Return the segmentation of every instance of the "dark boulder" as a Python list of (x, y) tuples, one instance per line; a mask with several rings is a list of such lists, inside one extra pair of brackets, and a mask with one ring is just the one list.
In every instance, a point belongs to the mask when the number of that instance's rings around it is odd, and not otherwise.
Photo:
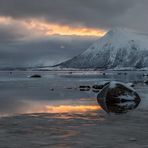
[(110, 82), (107, 82), (103, 84), (96, 84), (92, 86), (92, 91), (95, 92), (99, 92), (100, 90), (101, 89)]
[(91, 87), (94, 89), (101, 89), (105, 86), (102, 84), (98, 85), (96, 84)]
[(144, 84), (148, 85), (148, 80), (147, 80), (143, 82), (146, 83)]
[(31, 76), (29, 77), (31, 78), (41, 78), (41, 75), (35, 74)]
[(104, 87), (100, 92), (97, 97), (97, 100), (101, 107), (108, 113), (112, 112), (113, 113), (125, 113), (136, 108), (139, 104), (141, 100), (139, 96), (135, 90), (127, 85), (123, 83), (117, 82), (111, 82), (105, 86)]
[(83, 86), (79, 86), (79, 90), (82, 91), (88, 91), (92, 88), (90, 86), (86, 86), (82, 85)]
[(147, 77), (148, 75), (148, 74), (143, 74), (144, 77)]
[(54, 91), (54, 88), (50, 88), (51, 91)]

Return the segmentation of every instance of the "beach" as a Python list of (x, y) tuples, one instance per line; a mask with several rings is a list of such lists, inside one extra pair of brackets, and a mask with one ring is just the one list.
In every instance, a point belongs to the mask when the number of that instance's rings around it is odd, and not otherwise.
[(148, 147), (147, 137), (148, 135), (147, 122), (148, 124), (147, 110), (140, 110), (140, 109), (131, 113), (120, 116), (121, 115), (106, 115), (105, 113), (99, 112), (78, 113), (78, 114), (73, 113), (69, 114), (52, 114), (48, 113), (36, 114), (22, 115), (11, 117), (7, 117), (0, 119), (0, 148), (24, 148), (29, 147), (33, 148), (40, 147), (47, 148), (51, 147), (55, 148), (59, 147), (60, 148), (67, 148), (84, 147), (89, 148), (93, 147), (98, 148), (132, 148), (130, 147), (137, 148), (144, 148)]
[[(0, 111), (1, 115), (0, 120), (0, 148), (50, 148), (93, 148), (144, 148), (148, 147), (148, 143), (147, 139), (148, 135), (148, 130), (147, 126), (148, 122), (147, 111), (148, 102), (147, 98), (148, 94), (147, 90), (148, 86), (144, 82), (147, 78), (143, 77), (143, 72), (127, 72), (126, 76), (123, 71), (119, 76), (118, 72), (104, 72), (107, 74), (103, 76), (102, 72), (93, 73), (79, 72), (72, 74), (68, 72), (32, 72), (15, 72), (10, 75), (8, 72), (0, 72), (0, 86), (1, 90), (0, 103)], [(141, 98), (141, 103), (136, 109), (125, 114), (108, 114), (103, 110), (102, 110), (97, 101), (97, 93), (92, 92), (91, 90), (83, 92), (77, 88), (81, 85), (87, 85), (92, 86), (93, 84), (100, 83), (104, 81), (111, 81), (116, 80), (126, 82), (132, 82), (136, 81), (140, 82), (135, 85), (135, 89), (139, 94)], [(38, 79), (33, 79), (28, 76), (35, 73), (42, 74), (42, 78)]]

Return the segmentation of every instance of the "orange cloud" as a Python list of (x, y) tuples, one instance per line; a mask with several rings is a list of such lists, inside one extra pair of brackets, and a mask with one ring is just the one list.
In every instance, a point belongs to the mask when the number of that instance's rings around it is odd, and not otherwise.
[(32, 32), (32, 36), (44, 36), (61, 35), (68, 35), (85, 36), (95, 36), (99, 37), (103, 36), (106, 32), (105, 30), (93, 28), (81, 27), (76, 27), (65, 25), (61, 25), (53, 23), (50, 23), (45, 21), (41, 19), (40, 20), (36, 19), (14, 19), (10, 17), (8, 17), (0, 16), (0, 25), (17, 25), (22, 27), (22, 30), (25, 30), (29, 32)]
[(6, 25), (12, 23), (12, 19), (9, 17), (0, 16), (0, 25)]
[(48, 23), (44, 21), (41, 21), (33, 19), (33, 20), (26, 21), (26, 26), (30, 29), (36, 30), (41, 32), (45, 34), (46, 35), (56, 35), (54, 34), (63, 35), (70, 35), (87, 36), (102, 36), (107, 32), (104, 30), (91, 28), (81, 27), (74, 27), (66, 25), (61, 25), (52, 23)]

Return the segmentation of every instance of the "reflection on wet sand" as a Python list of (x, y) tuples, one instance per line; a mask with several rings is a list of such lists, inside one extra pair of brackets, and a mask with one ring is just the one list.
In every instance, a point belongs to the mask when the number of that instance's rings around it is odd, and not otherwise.
[[(1, 118), (0, 123), (0, 132), (3, 132), (3, 136), (1, 135), (0, 134), (1, 147), (19, 147), (24, 148), (29, 147), (34, 148), (38, 147), (42, 147), (49, 148), (47, 147), (58, 148), (65, 148), (82, 147), (86, 147), (85, 141), (83, 141), (83, 137), (88, 136), (89, 136), (91, 132), (86, 132), (85, 130), (92, 128), (98, 124), (99, 121), (100, 125), (104, 120), (103, 121), (104, 117), (100, 112), (96, 111), (88, 111), (89, 109), (86, 110), (89, 112), (73, 113), (68, 112), (56, 113), (38, 113), (26, 114), (9, 117)], [(80, 107), (75, 107), (78, 108)]]
[[(112, 116), (106, 116), (106, 114), (102, 114), (105, 112), (98, 111), (86, 112), (81, 114), (77, 113), (61, 113), (63, 114), (55, 113), (40, 113), (25, 115), (20, 115), (13, 117), (5, 117), (0, 120), (0, 147), (3, 148), (64, 148), (97, 148), (101, 147), (108, 148), (118, 148), (116, 147), (122, 148), (128, 147), (135, 148), (133, 147), (141, 148), (147, 147), (147, 138), (148, 132), (147, 127), (148, 119), (146, 110), (144, 111), (135, 110), (132, 114), (125, 114), (121, 116), (114, 115)], [(65, 114), (72, 118), (57, 118)], [(137, 140), (131, 141), (130, 140), (132, 137)]]
[(89, 105), (85, 104), (86, 102), (83, 105), (81, 100), (81, 103), (76, 105), (71, 105), (74, 103), (70, 102), (68, 103), (70, 104), (65, 104), (67, 103), (63, 101), (62, 103), (54, 102), (50, 103), (45, 101), (25, 101), (15, 110), (6, 112), (2, 112), (0, 113), (0, 117), (9, 116), (14, 116), (20, 114), (27, 114), (42, 113), (49, 113), (66, 114), (64, 113), (73, 114), (82, 113), (96, 111), (96, 112), (102, 109), (101, 108), (99, 105)]
[(92, 111), (96, 111), (101, 109), (101, 107), (97, 105), (80, 105), (76, 106), (75, 104), (75, 106), (71, 105), (65, 105), (55, 106), (51, 106), (47, 105), (46, 107), (45, 105), (45, 110), (43, 110), (43, 112), (48, 113), (62, 113), (77, 112), (83, 112)]

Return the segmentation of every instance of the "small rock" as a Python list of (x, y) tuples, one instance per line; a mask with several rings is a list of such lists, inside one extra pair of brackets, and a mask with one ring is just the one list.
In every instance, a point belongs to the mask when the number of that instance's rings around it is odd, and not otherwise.
[(94, 85), (93, 84), (92, 89), (101, 89), (105, 86), (103, 84), (101, 85)]
[(92, 86), (92, 91), (95, 92), (99, 92), (103, 87), (109, 83), (108, 81), (107, 83), (101, 84), (96, 85), (98, 84), (96, 84)]
[(91, 87), (89, 86), (85, 86), (81, 85), (83, 86), (79, 86), (80, 91), (89, 91)]
[(51, 91), (54, 91), (54, 88), (50, 88)]
[(144, 77), (148, 76), (148, 74), (143, 74)]
[(30, 78), (41, 78), (41, 75), (37, 74), (33, 74), (35, 75), (30, 76)]
[(96, 84), (91, 87), (94, 89), (101, 89), (106, 85), (110, 83), (108, 82), (101, 84)]

